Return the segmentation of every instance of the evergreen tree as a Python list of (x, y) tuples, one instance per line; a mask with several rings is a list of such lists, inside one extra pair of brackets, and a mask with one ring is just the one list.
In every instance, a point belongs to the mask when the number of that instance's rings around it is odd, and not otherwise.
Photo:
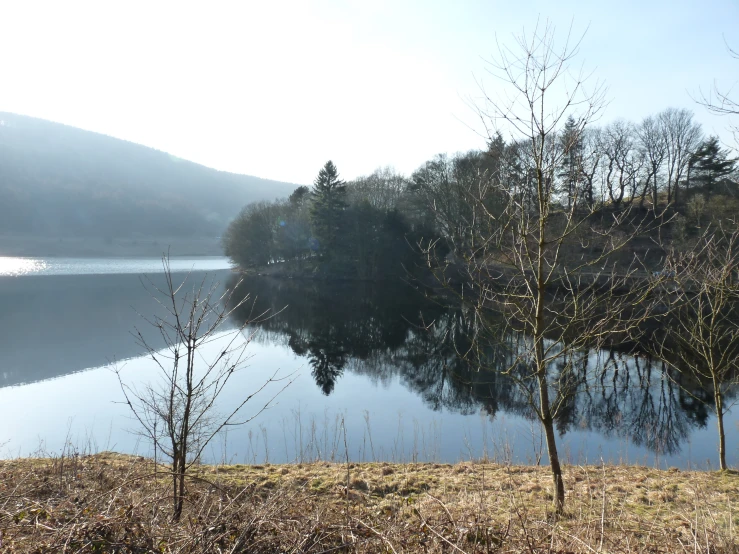
[(291, 193), (288, 199), (291, 205), (301, 207), (310, 196), (310, 189), (306, 186), (300, 186)]
[(737, 160), (728, 158), (728, 153), (720, 147), (718, 137), (712, 136), (702, 143), (696, 151), (691, 159), (690, 166), (693, 182), (704, 187), (708, 194), (715, 192), (716, 186), (721, 180), (733, 171)]
[(319, 240), (319, 250), (324, 258), (330, 258), (334, 253), (342, 214), (346, 206), (346, 185), (339, 177), (338, 172), (333, 162), (329, 160), (321, 170), (314, 182), (314, 186), (311, 196), (312, 201), (310, 215), (314, 236)]
[(567, 209), (571, 209), (573, 201), (575, 201), (579, 195), (578, 187), (582, 173), (581, 169), (582, 163), (581, 163), (583, 147), (582, 142), (582, 130), (571, 114), (566, 120), (564, 128), (560, 137), (561, 146), (563, 153), (562, 162), (558, 176), (562, 179), (562, 192), (565, 196)]

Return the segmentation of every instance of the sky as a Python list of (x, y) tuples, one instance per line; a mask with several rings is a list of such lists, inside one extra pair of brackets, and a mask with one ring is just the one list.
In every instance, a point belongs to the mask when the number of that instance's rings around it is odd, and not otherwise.
[(728, 55), (726, 41), (739, 50), (739, 0), (544, 1), (451, 0), (258, 0), (197, 2), (152, 0), (37, 2), (0, 2), (0, 110), (38, 117), (132, 141), (221, 170), (309, 185), (325, 162), (332, 159), (346, 180), (388, 165), (408, 175), (436, 154), (485, 148), (485, 129), (474, 112), (481, 84), (489, 94), (501, 85), (488, 72), (498, 44), (511, 45), (515, 35), (549, 19), (561, 37), (571, 26), (576, 36), (585, 33), (576, 62), (606, 84), (608, 102), (599, 123), (622, 118), (636, 121), (669, 107), (691, 109), (707, 134), (717, 134), (730, 145), (729, 120), (709, 114), (693, 100), (716, 81), (722, 89), (739, 88), (739, 61)]

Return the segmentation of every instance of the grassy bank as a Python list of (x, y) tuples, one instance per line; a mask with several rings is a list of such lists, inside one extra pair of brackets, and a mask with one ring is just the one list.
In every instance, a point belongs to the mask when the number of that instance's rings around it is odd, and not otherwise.
[(635, 466), (570, 466), (564, 470), (568, 497), (567, 515), (555, 521), (549, 511), (550, 476), (547, 468), (474, 463), (442, 464), (324, 464), (202, 466), (190, 481), (185, 512), (180, 523), (171, 523), (166, 469), (148, 459), (105, 453), (86, 457), (0, 461), (0, 526), (3, 552), (399, 552), (722, 552), (739, 552), (736, 542), (739, 523), (739, 475), (728, 473), (665, 471)]

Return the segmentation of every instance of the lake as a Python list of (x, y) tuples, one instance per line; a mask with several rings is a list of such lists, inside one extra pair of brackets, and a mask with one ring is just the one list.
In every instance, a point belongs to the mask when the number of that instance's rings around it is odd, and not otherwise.
[[(0, 277), (4, 276), (65, 275), (91, 275), (159, 273), (162, 269), (162, 260), (158, 258), (42, 258), (4, 257), (0, 256)], [(170, 264), (172, 271), (184, 272), (193, 271), (206, 271), (223, 270), (231, 267), (228, 259), (220, 257), (205, 257), (183, 258), (171, 257)]]
[[(545, 442), (520, 390), (497, 373), (470, 368), (456, 353), (467, 337), (464, 314), (440, 306), (406, 284), (329, 283), (249, 278), (238, 289), (250, 292), (250, 301), (234, 313), (220, 337), (203, 352), (204, 359), (213, 359), (233, 328), (264, 313), (272, 314), (247, 324), (249, 366), (234, 377), (219, 407), (224, 412), (275, 374), (295, 381), (249, 423), (220, 435), (203, 455), (207, 461), (250, 463), (344, 459), (347, 449), (351, 460), (424, 461), (450, 462), (483, 457), (520, 463), (546, 463)], [(118, 368), (126, 383), (137, 386), (156, 381), (156, 367), (131, 334), (136, 328), (155, 349), (165, 347), (160, 335), (142, 319), (159, 312), (151, 290), (163, 285), (160, 259), (38, 259), (0, 258), (0, 455), (6, 457), (109, 450), (152, 455), (152, 445), (137, 434), (138, 427), (125, 406), (114, 368)], [(581, 352), (577, 364), (585, 371), (596, 371), (599, 379), (579, 386), (557, 418), (561, 457), (568, 463), (628, 462), (670, 467), (716, 467), (717, 434), (711, 405), (699, 401), (706, 393), (668, 378), (659, 361), (610, 351)], [(215, 279), (224, 288), (237, 280), (225, 258), (172, 258), (172, 269), (190, 285)], [(726, 417), (728, 460), (733, 467), (739, 462), (739, 418), (732, 412)], [(243, 415), (253, 416), (283, 385), (275, 382), (246, 405)], [(504, 364), (516, 337), (505, 337), (490, 358)]]

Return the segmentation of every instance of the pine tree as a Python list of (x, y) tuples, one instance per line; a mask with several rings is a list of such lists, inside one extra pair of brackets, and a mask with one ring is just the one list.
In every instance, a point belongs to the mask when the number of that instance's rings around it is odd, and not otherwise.
[(570, 115), (565, 122), (565, 126), (560, 137), (561, 146), (563, 153), (562, 162), (559, 173), (559, 176), (563, 181), (562, 191), (565, 195), (568, 210), (572, 208), (572, 203), (579, 195), (578, 187), (581, 180), (582, 172), (582, 165), (581, 161), (583, 148), (582, 141), (582, 132), (572, 115)]
[(318, 239), (319, 251), (324, 258), (329, 258), (335, 253), (336, 241), (341, 221), (341, 216), (346, 206), (346, 185), (339, 177), (338, 172), (333, 162), (329, 160), (321, 170), (314, 182), (314, 187), (311, 193), (312, 202), (310, 213), (314, 236)]
[(310, 189), (306, 186), (300, 186), (294, 190), (288, 198), (290, 204), (296, 207), (303, 207), (304, 203), (310, 196)]
[(694, 183), (704, 187), (708, 194), (715, 192), (716, 186), (721, 180), (733, 171), (737, 160), (728, 158), (728, 153), (720, 147), (718, 137), (712, 136), (701, 144), (692, 157), (690, 164), (691, 178)]

